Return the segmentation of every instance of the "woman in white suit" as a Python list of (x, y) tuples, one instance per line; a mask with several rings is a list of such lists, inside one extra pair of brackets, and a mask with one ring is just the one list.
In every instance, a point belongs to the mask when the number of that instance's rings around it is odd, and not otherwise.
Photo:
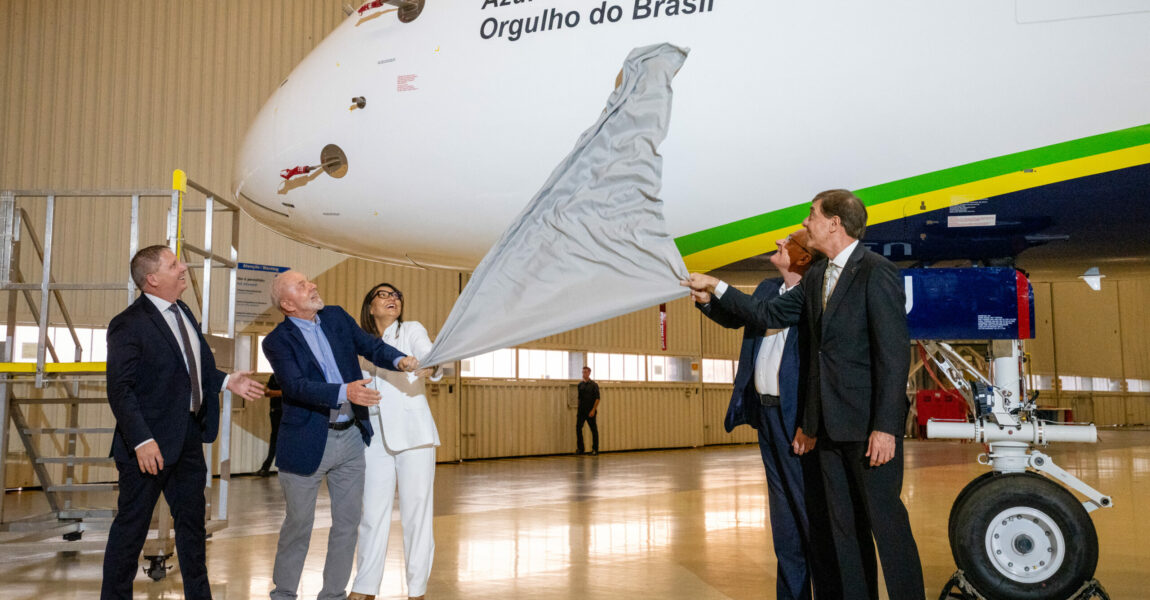
[[(433, 559), (434, 543), (432, 530), (434, 473), (439, 436), (425, 396), (423, 372), (411, 373), (390, 371), (373, 367), (365, 372), (381, 395), (379, 405), (369, 408), (375, 433), (365, 453), (366, 461), (363, 513), (359, 530), (357, 570), (349, 600), (372, 600), (379, 591), (386, 557), (394, 498), (398, 487), (409, 598), (424, 599)], [(404, 295), (391, 284), (382, 283), (373, 287), (362, 302), (360, 325), (368, 333), (382, 337), (384, 341), (403, 352), (416, 357), (425, 355), (432, 345), (427, 332), (419, 322), (402, 320)], [(438, 382), (440, 373), (430, 378)]]

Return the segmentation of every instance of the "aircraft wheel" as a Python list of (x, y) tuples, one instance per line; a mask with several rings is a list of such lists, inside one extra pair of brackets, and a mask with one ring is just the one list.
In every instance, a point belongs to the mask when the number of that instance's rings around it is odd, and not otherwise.
[(977, 590), (987, 597), (1026, 600), (1038, 600), (1068, 597), (1093, 576), (1098, 560), (1098, 540), (1092, 521), (1079, 501), (1063, 487), (1039, 475), (1028, 472), (996, 476), (971, 489), (953, 516), (951, 544), (956, 563)]
[(951, 540), (953, 554), (957, 565), (958, 557), (953, 553), (954, 547), (953, 540), (956, 540), (956, 517), (965, 501), (970, 497), (971, 492), (979, 488), (994, 477), (999, 474), (993, 471), (989, 471), (984, 473), (970, 482), (959, 492), (954, 501), (949, 515), (948, 526), (948, 540)]

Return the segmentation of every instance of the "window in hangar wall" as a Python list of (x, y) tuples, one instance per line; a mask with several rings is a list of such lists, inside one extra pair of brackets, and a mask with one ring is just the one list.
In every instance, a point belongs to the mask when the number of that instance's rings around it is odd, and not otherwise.
[[(519, 349), (503, 349), (477, 356), (461, 361), (461, 373), (463, 377), (484, 378), (563, 379), (571, 380), (581, 378), (581, 368), (585, 365), (592, 368), (592, 379), (599, 381), (668, 382), (687, 382), (697, 380), (697, 364), (691, 357), (613, 353), (589, 353), (553, 350)], [(715, 361), (728, 363), (727, 371), (733, 368), (733, 361)]]
[[(107, 357), (106, 328), (88, 328), (76, 327), (75, 332), (82, 349), (81, 362), (105, 362)], [(35, 363), (37, 355), (39, 327), (30, 325), (20, 325), (15, 328), (13, 361)], [(48, 327), (47, 339), (52, 343), (60, 362), (74, 362), (76, 346), (68, 327)], [(52, 362), (51, 354), (45, 352), (46, 360)]]
[(1127, 382), (1128, 388), (1128, 392), (1135, 393), (1150, 393), (1150, 380), (1138, 379), (1128, 379)]
[(570, 379), (569, 352), (565, 351), (526, 349), (519, 349), (517, 354), (518, 364), (518, 377), (522, 379)]
[(702, 371), (703, 381), (707, 383), (733, 383), (734, 379), (735, 362), (731, 360), (721, 359), (703, 359), (702, 364)]
[[(703, 359), (701, 363), (691, 357), (616, 353), (589, 353), (554, 350), (524, 349), (501, 349), (461, 361), (463, 377), (522, 379), (580, 379), (582, 365), (592, 366), (592, 379), (604, 381), (688, 382), (697, 380), (700, 372), (704, 383), (733, 383), (735, 360)], [(76, 333), (83, 349), (82, 360), (88, 362), (102, 362), (107, 360), (106, 328), (77, 328)], [(16, 327), (13, 361), (18, 362), (35, 362), (38, 343), (38, 328), (29, 324)], [(75, 360), (75, 346), (67, 327), (50, 327), (47, 334), (62, 362)], [(262, 350), (263, 335), (255, 336), (255, 366), (258, 373), (271, 373), (271, 367)], [(1128, 380), (1131, 392), (1150, 392), (1150, 380)], [(1099, 379), (1095, 378), (1073, 378), (1074, 383), (1081, 379)]]

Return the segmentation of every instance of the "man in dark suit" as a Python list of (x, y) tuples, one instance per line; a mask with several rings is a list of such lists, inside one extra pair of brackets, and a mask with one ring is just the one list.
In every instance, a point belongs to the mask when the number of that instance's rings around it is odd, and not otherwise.
[(272, 600), (295, 598), (309, 546), (319, 486), (326, 477), (330, 498), (332, 521), (319, 600), (343, 600), (352, 567), (362, 509), (365, 465), (364, 450), (373, 434), (367, 407), (378, 404), (380, 392), (366, 387), (372, 380), (363, 378), (358, 359), (359, 355), (386, 369), (413, 371), (419, 362), (362, 330), (351, 316), (338, 306), (325, 307), (315, 284), (295, 270), (278, 274), (272, 289), (272, 302), (286, 317), (265, 339), (262, 347), (282, 390), (283, 413), (276, 462), (287, 508), (278, 543), (273, 574)]
[(906, 509), (900, 498), (903, 469), (902, 441), (907, 405), (905, 392), (909, 366), (909, 343), (903, 287), (896, 266), (861, 245), (867, 218), (865, 206), (848, 190), (830, 190), (817, 195), (803, 224), (808, 231), (810, 247), (830, 257), (815, 262), (795, 289), (769, 301), (756, 300), (708, 275), (692, 274), (687, 284), (698, 300), (703, 292), (712, 293), (721, 307), (758, 326), (775, 328), (801, 324), (805, 379), (799, 384), (802, 404), (793, 447), (799, 455), (816, 448), (827, 496), (836, 554), (844, 598), (877, 598), (877, 577), (868, 529), (873, 535), (891, 600), (925, 598), (921, 565)]
[(214, 442), (219, 428), (219, 392), (223, 387), (251, 401), (260, 396), (264, 389), (244, 371), (227, 375), (215, 368), (214, 357), (189, 308), (178, 299), (186, 287), (186, 267), (167, 246), (151, 246), (138, 251), (130, 263), (131, 276), (142, 293), (136, 301), (112, 320), (107, 331), (108, 358), (106, 376), (109, 402), (116, 420), (112, 452), (118, 472), (118, 509), (110, 530), (103, 566), (102, 599), (130, 599), (139, 557), (149, 529), (153, 511), (161, 491), (169, 503), (174, 524), (177, 555), (183, 579), (185, 599), (211, 599), (206, 567), (205, 494), (207, 468), (201, 444)]

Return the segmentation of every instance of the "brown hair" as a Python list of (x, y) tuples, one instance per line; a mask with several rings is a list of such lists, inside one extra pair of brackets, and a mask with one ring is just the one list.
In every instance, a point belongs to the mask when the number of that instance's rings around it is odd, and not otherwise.
[(867, 211), (865, 206), (850, 190), (840, 189), (835, 189), (821, 192), (811, 202), (821, 202), (821, 212), (828, 217), (838, 216), (847, 234), (854, 239), (860, 240), (864, 238), (867, 221)]
[(164, 251), (171, 251), (167, 245), (154, 245), (138, 250), (130, 262), (130, 268), (131, 276), (138, 289), (143, 290), (147, 275), (154, 273), (158, 270), (161, 256)]

